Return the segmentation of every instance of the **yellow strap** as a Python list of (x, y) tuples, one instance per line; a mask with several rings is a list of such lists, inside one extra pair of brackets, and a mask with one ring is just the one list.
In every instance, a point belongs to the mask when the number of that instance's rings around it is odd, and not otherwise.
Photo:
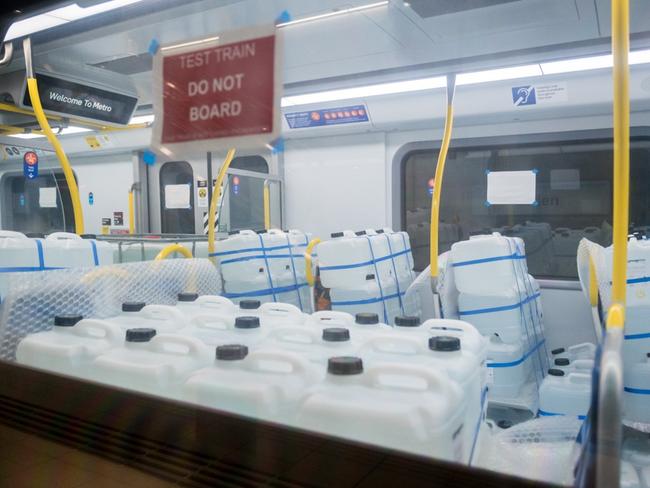
[(180, 244), (176, 243), (177, 244), (171, 244), (162, 249), (155, 258), (155, 261), (165, 260), (169, 255), (177, 252), (181, 254), (187, 258), (193, 258), (192, 252), (185, 247)]
[(263, 190), (263, 195), (264, 217), (264, 225), (266, 230), (269, 230), (271, 227), (270, 203), (270, 191), (269, 184), (268, 180), (265, 180)]
[[(612, 41), (613, 63), (613, 119), (614, 131), (613, 224), (613, 261), (612, 284), (612, 304), (619, 304), (622, 308), (622, 314), (624, 318), (624, 312), (626, 293), (627, 259), (627, 239), (629, 224), (629, 67), (628, 63), (629, 41), (629, 0), (612, 0)], [(606, 325), (610, 327), (609, 317)], [(618, 326), (612, 322), (612, 327)]]
[(135, 234), (135, 207), (134, 194), (133, 190), (130, 190), (128, 196), (129, 219), (129, 234)]
[(311, 288), (315, 283), (315, 278), (313, 274), (312, 263), (312, 251), (315, 246), (321, 242), (321, 239), (317, 238), (313, 238), (309, 243), (307, 247), (305, 252), (306, 268), (306, 276), (307, 282)]
[(443, 178), (448, 149), (450, 144), (453, 124), (453, 103), (448, 103), (447, 107), (444, 131), (442, 143), (437, 163), (434, 180), (432, 199), (430, 227), (430, 273), (433, 278), (438, 277), (438, 257), (439, 251), (438, 246), (439, 224), (439, 212)]
[(41, 103), (36, 78), (29, 78), (27, 81), (30, 100), (33, 107), (36, 118), (43, 132), (54, 149), (63, 171), (70, 194), (72, 202), (75, 226), (75, 232), (80, 235), (84, 233), (84, 225), (82, 208), (77, 184), (71, 167), (67, 157), (61, 145), (56, 136), (53, 132), (45, 115)]
[(208, 254), (213, 263), (216, 263), (216, 259), (213, 255), (215, 251), (215, 238), (216, 234), (215, 230), (216, 212), (218, 201), (220, 201), (222, 184), (228, 169), (234, 157), (235, 149), (231, 148), (228, 152), (219, 172), (213, 189), (212, 200), (210, 204), (208, 219)]

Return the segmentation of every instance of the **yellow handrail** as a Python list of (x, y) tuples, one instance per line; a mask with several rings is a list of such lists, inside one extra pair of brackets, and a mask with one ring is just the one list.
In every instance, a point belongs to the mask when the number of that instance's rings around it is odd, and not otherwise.
[(309, 286), (313, 287), (315, 283), (315, 278), (313, 274), (312, 265), (312, 251), (315, 246), (321, 242), (321, 239), (317, 238), (313, 238), (309, 243), (307, 247), (305, 252), (306, 272), (306, 279)]
[(455, 75), (448, 75), (447, 80), (447, 105), (444, 130), (441, 148), (438, 158), (435, 172), (432, 199), (430, 227), (430, 271), (432, 279), (438, 277), (438, 259), (439, 211), (444, 171), (453, 128), (453, 102), (455, 86)]
[(129, 234), (135, 234), (135, 206), (134, 191), (130, 189), (128, 196), (129, 221)]
[(235, 149), (231, 148), (228, 152), (219, 172), (213, 189), (212, 200), (210, 203), (208, 219), (208, 255), (214, 264), (215, 262), (214, 254), (215, 252), (215, 232), (216, 210), (219, 199), (220, 201), (222, 184), (228, 169), (234, 157)]
[(598, 283), (596, 273), (596, 269), (595, 265), (591, 256), (589, 256), (589, 297), (590, 303), (592, 307), (596, 307), (598, 304)]
[(270, 202), (270, 187), (269, 189), (270, 182), (267, 180), (265, 180), (263, 190), (263, 199), (264, 221), (265, 230), (269, 230), (271, 227)]
[[(35, 111), (26, 109), (20, 108), (14, 105), (5, 103), (0, 103), (0, 111), (3, 111), (36, 117)], [(63, 120), (61, 116), (48, 115), (48, 119), (58, 121)]]
[(613, 312), (620, 313), (620, 320), (607, 320), (607, 328), (618, 327), (623, 327), (625, 316), (626, 284), (627, 274), (627, 239), (629, 224), (629, 65), (628, 61), (629, 43), (629, 0), (612, 0), (612, 42), (613, 64), (613, 112), (614, 140), (613, 211), (613, 260), (612, 283), (612, 303), (608, 315)]
[(26, 131), (25, 128), (8, 125), (4, 124), (0, 124), (0, 130), (5, 131), (2, 135), (15, 134), (20, 134), (31, 133), (40, 135), (44, 135), (42, 131), (36, 130)]
[(166, 258), (171, 254), (177, 252), (181, 254), (187, 258), (193, 258), (192, 252), (185, 247), (180, 244), (176, 243), (177, 244), (171, 244), (162, 249), (154, 259), (156, 261), (164, 260)]
[(77, 184), (71, 167), (67, 157), (61, 145), (56, 136), (53, 132), (46, 117), (41, 104), (37, 81), (35, 78), (28, 78), (27, 83), (30, 100), (33, 107), (36, 118), (44, 134), (54, 149), (63, 171), (72, 202), (75, 226), (75, 232), (80, 235), (84, 233), (84, 225), (82, 208)]

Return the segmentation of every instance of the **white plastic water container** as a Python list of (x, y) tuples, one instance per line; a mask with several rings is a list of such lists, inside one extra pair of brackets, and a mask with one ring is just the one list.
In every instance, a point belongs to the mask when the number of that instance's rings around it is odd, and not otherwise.
[(264, 345), (272, 348), (291, 352), (300, 355), (308, 360), (321, 366), (319, 371), (324, 372), (328, 359), (335, 356), (349, 356), (357, 354), (360, 344), (356, 337), (353, 337), (349, 329), (341, 327), (330, 327), (321, 329), (306, 327), (294, 327), (277, 328), (271, 331)]
[[(626, 297), (626, 309), (640, 307), (644, 307), (650, 311), (650, 240), (637, 239), (631, 236), (628, 240), (628, 255), (627, 274)], [(607, 267), (604, 278), (599, 276), (600, 281), (612, 276), (613, 245), (605, 248), (605, 262)], [(626, 335), (628, 333), (626, 324)]]
[(231, 235), (226, 239), (217, 242), (216, 256), (219, 262), (224, 282), (248, 280), (260, 274), (266, 275), (269, 271), (263, 256), (262, 247), (264, 240), (262, 236), (251, 230), (241, 230)]
[(231, 317), (211, 315), (197, 315), (191, 319), (190, 324), (181, 331), (182, 335), (192, 337), (210, 346), (216, 346), (228, 344), (241, 344), (251, 347), (257, 346), (264, 342), (268, 334), (269, 329), (261, 327), (260, 317), (254, 315)]
[(532, 332), (533, 323), (530, 316), (530, 305), (521, 303), (526, 299), (512, 290), (499, 295), (479, 295), (460, 293), (458, 299), (459, 317), (475, 326), (483, 335), (498, 335), (505, 342), (510, 343), (521, 341), (526, 334), (526, 326), (530, 327)]
[(594, 359), (579, 359), (571, 361), (570, 359), (563, 357), (553, 358), (551, 365), (552, 368), (561, 370), (568, 374), (572, 372), (587, 374), (591, 375), (594, 368)]
[(539, 416), (565, 415), (574, 416), (584, 420), (589, 410), (591, 398), (591, 373), (570, 372), (566, 372), (561, 369), (552, 368), (548, 371), (548, 375), (543, 380), (539, 389)]
[(452, 245), (451, 252), (456, 285), (461, 293), (480, 295), (498, 294), (503, 291), (517, 290), (523, 277), (519, 271), (522, 264), (525, 274), (525, 261), (523, 257), (523, 243), (520, 239), (508, 238), (497, 233), (490, 235), (473, 236), (468, 240), (458, 242)]
[(630, 365), (626, 364), (624, 374), (624, 416), (627, 421), (650, 424), (650, 357), (647, 356), (645, 361)]
[(148, 306), (143, 302), (126, 302), (122, 304), (122, 313), (104, 320), (116, 324), (123, 330), (134, 328), (152, 328), (161, 333), (170, 333), (179, 331), (188, 325), (188, 320), (182, 311), (173, 306), (153, 304)]
[(487, 362), (488, 371), (487, 382), (490, 400), (516, 398), (526, 383), (532, 380), (534, 355), (530, 355), (523, 359), (528, 351), (526, 345), (522, 342), (507, 344), (494, 336), (489, 339)]
[(486, 361), (488, 354), (489, 339), (485, 337), (472, 325), (464, 321), (451, 319), (430, 319), (424, 322), (423, 327), (427, 328), (431, 337), (438, 336), (452, 336), (460, 338), (462, 347), (471, 352), (477, 357), (482, 365)]
[(462, 392), (459, 387), (442, 373), (421, 366), (393, 364), (376, 365), (365, 370), (361, 359), (356, 357), (339, 357), (330, 359), (328, 363), (328, 373), (324, 381), (309, 391), (300, 405), (296, 423), (299, 427), (352, 440), (431, 457), (460, 462), (465, 455)]
[(175, 334), (163, 334), (157, 335), (155, 329), (145, 328), (127, 329), (125, 343), (97, 357), (88, 367), (89, 374), (92, 379), (99, 382), (166, 397), (175, 398), (179, 397), (179, 389), (191, 372), (211, 364), (213, 355), (211, 348), (194, 338)]
[(312, 327), (326, 328), (329, 327), (336, 327), (351, 328), (355, 321), (355, 317), (349, 313), (338, 311), (325, 310), (311, 313), (306, 321), (305, 325)]
[(54, 327), (50, 330), (31, 334), (22, 339), (16, 348), (16, 358), (18, 363), (58, 373), (79, 377), (88, 378), (88, 365), (98, 356), (113, 348), (121, 345), (123, 340), (123, 332), (118, 326), (105, 321), (94, 319), (84, 319), (80, 316), (68, 315), (54, 317)]
[(259, 315), (261, 323), (263, 327), (275, 327), (298, 326), (304, 325), (309, 315), (302, 312), (300, 308), (290, 303), (263, 303), (259, 308)]
[(80, 236), (76, 234), (63, 232), (56, 232), (47, 236), (43, 242), (44, 260), (45, 266), (56, 268), (87, 267), (109, 264), (113, 264), (113, 249), (108, 243), (97, 241), (93, 239), (84, 239)]
[(332, 289), (343, 288), (341, 289), (356, 288), (364, 284), (368, 275), (375, 274), (375, 267), (372, 261), (369, 240), (355, 235), (352, 231), (344, 231), (331, 234), (331, 239), (320, 243), (317, 248), (321, 282), (324, 287)]
[[(482, 381), (484, 374), (481, 370), (482, 366), (474, 353), (462, 350), (460, 338), (452, 336), (442, 336), (430, 337), (414, 335), (405, 335), (396, 333), (378, 336), (368, 339), (359, 351), (359, 355), (367, 365), (371, 366), (378, 363), (389, 362), (401, 364), (416, 364), (438, 371), (444, 371), (450, 379), (459, 385), (463, 393), (463, 400), (466, 414), (464, 424), (464, 445), (469, 448), (473, 445), (477, 437), (485, 406), (481, 401), (483, 388)], [(471, 449), (466, 449), (465, 454), (469, 457), (463, 458), (463, 462), (468, 462)]]
[(357, 313), (353, 322), (348, 327), (352, 332), (353, 335), (363, 341), (375, 335), (393, 331), (392, 327), (384, 323), (380, 322), (379, 315), (374, 313)]
[(330, 289), (331, 306), (333, 310), (343, 311), (351, 314), (364, 313), (376, 313), (386, 322), (392, 323), (395, 316), (404, 314), (403, 307), (403, 303), (397, 295), (397, 289), (395, 283), (387, 282), (380, 283), (376, 279), (375, 274), (369, 274), (364, 284), (360, 285), (356, 288), (334, 288)]
[(260, 350), (248, 353), (248, 348), (243, 345), (234, 344), (216, 347), (216, 359), (213, 364), (192, 374), (182, 387), (182, 399), (213, 408), (259, 419), (284, 423), (291, 423), (295, 417), (298, 402), (304, 391), (319, 379), (315, 368), (304, 358), (291, 352), (275, 350)]
[(0, 230), (0, 304), (8, 291), (9, 281), (10, 277), (6, 273), (36, 271), (41, 269), (44, 264), (39, 257), (39, 250), (38, 245), (42, 242), (35, 239), (31, 239), (19, 232)]
[(232, 301), (225, 297), (216, 295), (206, 295), (200, 296), (196, 293), (188, 292), (178, 293), (176, 308), (181, 311), (188, 320), (197, 315), (213, 314), (223, 316), (234, 316), (238, 308)]

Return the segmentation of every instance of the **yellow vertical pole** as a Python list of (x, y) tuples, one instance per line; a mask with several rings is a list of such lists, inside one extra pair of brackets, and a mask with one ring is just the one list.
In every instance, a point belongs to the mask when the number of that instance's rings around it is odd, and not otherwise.
[(629, 224), (629, 66), (628, 62), (629, 42), (629, 0), (612, 0), (612, 41), (613, 63), (613, 117), (614, 161), (613, 184), (613, 261), (612, 284), (612, 304), (620, 306), (622, 320), (613, 321), (607, 320), (607, 328), (621, 326), (625, 319), (626, 280), (627, 274), (627, 239)]
[(215, 252), (215, 239), (216, 235), (215, 231), (216, 211), (218, 202), (221, 197), (221, 188), (227, 171), (234, 157), (235, 149), (231, 148), (228, 152), (218, 174), (212, 193), (212, 200), (210, 203), (208, 218), (208, 255), (214, 264), (216, 261), (213, 256)]
[(135, 212), (134, 191), (130, 189), (128, 196), (129, 219), (129, 234), (135, 234)]
[(436, 166), (432, 197), (430, 228), (430, 271), (432, 279), (438, 278), (438, 258), (439, 212), (443, 178), (447, 155), (451, 139), (453, 123), (453, 101), (455, 89), (455, 75), (447, 75), (447, 104), (445, 122), (442, 143)]

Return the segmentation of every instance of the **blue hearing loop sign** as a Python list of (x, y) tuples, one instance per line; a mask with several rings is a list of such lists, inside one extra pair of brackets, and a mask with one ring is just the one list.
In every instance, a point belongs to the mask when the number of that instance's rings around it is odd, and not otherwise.
[(512, 94), (513, 104), (516, 106), (524, 106), (535, 105), (537, 104), (535, 87), (532, 85), (526, 85), (524, 86), (512, 87)]

